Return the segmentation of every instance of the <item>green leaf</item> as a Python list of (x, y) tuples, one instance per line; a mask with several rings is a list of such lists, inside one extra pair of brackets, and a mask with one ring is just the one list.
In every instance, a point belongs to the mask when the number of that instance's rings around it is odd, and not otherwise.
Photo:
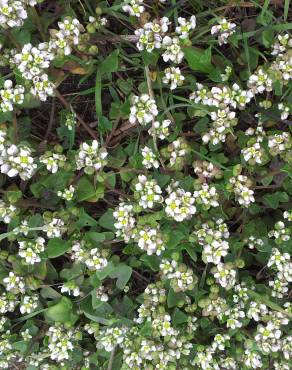
[(46, 252), (49, 258), (55, 258), (65, 254), (70, 247), (70, 243), (59, 238), (52, 238), (54, 239), (50, 239), (47, 245)]
[(98, 68), (96, 73), (95, 92), (95, 102), (96, 116), (98, 120), (100, 120), (102, 116), (102, 103), (101, 99), (102, 87), (102, 74), (100, 68)]
[(156, 65), (159, 58), (159, 53), (156, 51), (155, 50), (150, 53), (144, 50), (141, 54), (142, 54), (142, 58), (145, 66), (149, 66), (150, 65), (154, 66)]
[(204, 50), (193, 47), (183, 47), (183, 51), (186, 59), (190, 68), (195, 71), (206, 73), (210, 73), (215, 68), (212, 66), (211, 59), (212, 56), (211, 51), (212, 51), (211, 46), (208, 49)]
[(279, 205), (280, 201), (282, 203), (288, 202), (289, 201), (289, 197), (287, 193), (283, 192), (274, 192), (276, 193), (269, 194), (265, 194), (263, 197), (263, 198), (268, 205), (269, 206), (274, 209), (277, 209)]
[(106, 233), (91, 232), (87, 232), (85, 235), (85, 239), (93, 244), (97, 244), (103, 242), (105, 239), (106, 241)]
[(109, 262), (106, 267), (101, 270), (97, 271), (96, 274), (96, 275), (99, 280), (103, 280), (104, 279), (112, 273), (115, 269), (115, 265), (111, 262)]
[(82, 209), (81, 207), (79, 215), (79, 219), (76, 221), (75, 226), (76, 228), (80, 229), (84, 227), (91, 226), (95, 226), (97, 225), (97, 221), (87, 214), (83, 207)]
[(73, 305), (70, 299), (66, 297), (62, 296), (61, 300), (56, 304), (48, 308), (47, 309), (44, 314), (46, 320), (50, 321), (59, 322), (63, 323), (70, 322), (74, 324), (78, 319), (78, 316), (76, 315), (72, 312), (73, 306)]
[(158, 256), (143, 254), (145, 255), (141, 256), (140, 261), (144, 262), (146, 266), (150, 268), (151, 270), (155, 271), (159, 271), (159, 265), (160, 263), (158, 258), (156, 257)]
[(197, 260), (197, 255), (192, 244), (188, 243), (186, 243), (182, 245), (182, 249), (187, 251), (187, 252), (193, 261), (196, 262)]
[(99, 218), (98, 223), (99, 225), (105, 229), (111, 230), (114, 231), (116, 230), (114, 226), (115, 221), (113, 217), (113, 210), (111, 209), (109, 209)]
[(42, 288), (40, 292), (41, 296), (46, 299), (46, 298), (53, 299), (57, 299), (61, 298), (61, 294), (54, 289), (50, 287), (44, 287), (46, 288)]
[(123, 290), (128, 282), (132, 274), (132, 269), (131, 267), (124, 264), (121, 264), (117, 266), (116, 267), (110, 275), (111, 278), (117, 278), (117, 280), (116, 285), (118, 289)]
[(115, 72), (118, 70), (119, 60), (118, 55), (119, 57), (119, 49), (117, 49), (114, 51), (108, 56), (106, 58), (100, 65), (99, 68), (102, 74), (105, 73), (110, 73)]
[(185, 301), (185, 297), (184, 293), (181, 292), (177, 293), (176, 294), (172, 288), (170, 288), (167, 297), (167, 304), (169, 308), (173, 307), (178, 306), (178, 304)]
[(174, 233), (172, 229), (171, 231), (169, 231), (167, 235), (168, 235), (168, 239), (166, 243), (166, 246), (171, 249), (175, 248), (180, 242), (182, 240), (185, 238), (185, 234), (177, 230)]
[(292, 178), (292, 166), (288, 164), (285, 164), (281, 169), (281, 171), (287, 173), (290, 178)]
[(184, 312), (177, 308), (175, 308), (172, 317), (172, 322), (175, 326), (186, 322), (188, 321), (188, 317)]
[(94, 198), (96, 195), (96, 190), (94, 186), (90, 180), (87, 176), (82, 176), (77, 185), (76, 194), (76, 199), (81, 202), (82, 201), (83, 201)]

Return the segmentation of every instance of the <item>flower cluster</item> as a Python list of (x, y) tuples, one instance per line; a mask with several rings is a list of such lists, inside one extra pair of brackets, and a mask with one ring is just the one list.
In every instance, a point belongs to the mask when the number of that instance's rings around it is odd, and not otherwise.
[(133, 96), (132, 101), (132, 105), (131, 107), (129, 120), (131, 124), (136, 124), (136, 122), (144, 126), (155, 120), (155, 118), (158, 114), (158, 112), (156, 104), (154, 100), (150, 98), (148, 94), (144, 94), (139, 97), (140, 96)]
[(2, 112), (8, 112), (13, 111), (14, 107), (15, 104), (20, 105), (23, 103), (24, 99), (24, 94), (25, 90), (24, 86), (20, 85), (15, 85), (17, 86), (13, 87), (13, 82), (10, 80), (6, 80), (1, 90), (0, 91), (0, 108)]
[(123, 11), (129, 13), (129, 15), (139, 17), (142, 15), (145, 9), (143, 5), (143, 0), (131, 0), (129, 3), (123, 6)]
[(159, 256), (165, 249), (165, 243), (164, 238), (159, 228), (154, 228), (146, 227), (136, 232), (138, 233), (134, 236), (134, 238), (137, 242), (138, 245), (141, 249), (146, 251), (148, 255), (150, 255), (155, 254)]
[(227, 255), (229, 249), (229, 245), (228, 240), (224, 240), (229, 238), (229, 232), (226, 223), (224, 223), (222, 219), (218, 219), (215, 221), (208, 221), (208, 222), (198, 226), (194, 234), (195, 239), (199, 244), (203, 246), (202, 260), (206, 263), (213, 263), (217, 265), (221, 262), (221, 259)]
[(10, 177), (14, 177), (19, 175), (21, 179), (25, 181), (31, 178), (34, 174), (36, 170), (37, 166), (32, 155), (32, 150), (28, 147), (24, 145), (20, 145), (10, 144), (7, 142), (8, 146), (4, 146), (0, 152), (0, 167), (1, 173), (6, 174)]
[(163, 140), (170, 135), (169, 126), (171, 125), (171, 121), (169, 120), (164, 120), (161, 122), (157, 121), (153, 122), (152, 126), (148, 131), (149, 134), (154, 137), (154, 136), (160, 139), (161, 140)]
[(151, 167), (157, 168), (159, 167), (159, 163), (155, 154), (149, 147), (145, 146), (142, 150), (141, 152), (143, 157), (143, 161), (142, 162), (143, 166), (148, 169), (153, 168)]
[(48, 342), (48, 348), (49, 354), (51, 359), (61, 364), (64, 360), (68, 360), (74, 349), (75, 342), (79, 340), (79, 334), (76, 330), (72, 329), (69, 330), (61, 325), (57, 325), (55, 326), (50, 326), (47, 332)]
[(12, 221), (10, 220), (15, 217), (18, 212), (18, 210), (14, 205), (10, 204), (8, 204), (1, 199), (0, 200), (0, 220), (5, 223), (8, 224)]
[(36, 4), (41, 1), (37, 0), (0, 0), (0, 22), (1, 26), (5, 29), (17, 27), (21, 27), (24, 21), (28, 16), (27, 11), (27, 7), (32, 7), (36, 5)]
[(213, 186), (209, 186), (206, 182), (198, 187), (198, 190), (194, 191), (193, 196), (196, 200), (197, 204), (202, 206), (202, 209), (208, 210), (211, 207), (218, 207), (219, 205), (218, 201), (219, 197), (215, 187)]
[(216, 265), (216, 267), (212, 268), (212, 271), (216, 280), (222, 287), (226, 289), (230, 289), (235, 285), (236, 281), (236, 270), (234, 269), (232, 264), (228, 263), (221, 263), (221, 262)]
[(196, 208), (194, 204), (195, 203), (195, 199), (190, 192), (187, 192), (180, 188), (170, 191), (168, 196), (165, 200), (166, 208), (165, 206), (165, 211), (168, 216), (169, 217), (179, 222), (186, 220), (191, 219), (196, 212)]
[(211, 34), (218, 34), (218, 39), (219, 45), (225, 44), (228, 42), (228, 38), (235, 32), (236, 24), (234, 23), (229, 22), (227, 19), (224, 18), (220, 19), (217, 25), (211, 27)]
[(130, 241), (128, 240), (132, 237), (132, 233), (135, 226), (136, 221), (134, 217), (134, 213), (132, 204), (127, 204), (123, 202), (122, 201), (113, 213), (113, 216), (116, 222), (114, 224), (115, 230), (116, 228), (116, 233), (117, 237), (121, 237), (126, 241)]
[(291, 271), (292, 263), (289, 253), (281, 253), (277, 248), (273, 248), (270, 258), (267, 264), (267, 266), (274, 269), (277, 273), (275, 280), (269, 283), (272, 288), (272, 295), (278, 298), (283, 298), (283, 296), (287, 294), (288, 290), (288, 284), (292, 282), (292, 275)]
[(164, 76), (162, 80), (164, 84), (170, 84), (170, 89), (173, 90), (182, 85), (185, 78), (184, 77), (181, 73), (181, 71), (179, 67), (169, 67), (164, 70)]
[(241, 206), (246, 207), (250, 207), (251, 203), (255, 202), (254, 194), (253, 190), (250, 189), (251, 183), (250, 178), (249, 180), (247, 176), (241, 175), (236, 176), (238, 177), (233, 177), (229, 179), (229, 184), (228, 188), (229, 188), (234, 192), (236, 199)]
[(54, 153), (50, 151), (46, 151), (43, 155), (39, 157), (40, 163), (44, 164), (49, 172), (54, 173), (56, 173), (59, 169), (63, 167), (66, 161), (66, 156), (62, 154), (56, 153)]
[(163, 37), (168, 30), (170, 23), (169, 19), (166, 17), (162, 17), (159, 21), (155, 21), (146, 23), (143, 28), (136, 30), (135, 33), (139, 38), (137, 45), (138, 50), (143, 51), (141, 50), (146, 50), (147, 52), (151, 52), (155, 49), (160, 49), (162, 46), (162, 41)]
[(163, 201), (163, 198), (161, 194), (163, 192), (157, 183), (156, 180), (146, 179), (148, 178), (144, 175), (139, 175), (138, 178), (138, 182), (135, 186), (135, 196), (138, 200), (139, 205), (145, 209), (150, 208), (154, 208), (155, 206)]
[(170, 280), (170, 284), (175, 292), (183, 292), (189, 290), (193, 290), (198, 280), (198, 279), (194, 274), (192, 270), (183, 264), (179, 264), (175, 261), (162, 260), (162, 264), (161, 262), (160, 267), (164, 279)]
[(107, 164), (107, 159), (108, 154), (106, 149), (100, 146), (99, 142), (97, 140), (93, 140), (91, 144), (83, 143), (81, 144), (79, 149), (76, 155), (76, 165), (78, 170), (84, 168), (85, 173), (92, 174), (96, 171), (100, 170), (104, 166)]
[(26, 264), (31, 265), (38, 263), (42, 260), (40, 255), (45, 249), (45, 239), (41, 237), (37, 237), (36, 240), (25, 240), (19, 241), (19, 251), (18, 253), (20, 257), (24, 260)]

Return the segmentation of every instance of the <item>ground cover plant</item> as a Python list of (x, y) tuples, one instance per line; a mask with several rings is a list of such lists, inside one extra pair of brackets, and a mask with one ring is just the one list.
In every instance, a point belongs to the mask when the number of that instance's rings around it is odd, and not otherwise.
[(289, 0), (223, 1), (181, 0), (133, 0), (125, 1), (71, 0), (0, 0), (0, 314), (0, 369), (49, 369), (166, 370), (291, 369), (292, 343), (289, 322), (291, 316), (292, 174), (292, 36), (292, 6)]

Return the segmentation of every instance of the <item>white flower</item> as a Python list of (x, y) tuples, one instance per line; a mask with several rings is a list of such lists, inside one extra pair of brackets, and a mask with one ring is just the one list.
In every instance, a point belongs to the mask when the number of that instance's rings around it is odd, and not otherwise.
[(20, 85), (16, 85), (14, 88), (11, 80), (6, 80), (3, 87), (0, 91), (0, 111), (5, 112), (13, 111), (14, 109), (14, 104), (19, 105), (23, 103), (24, 99), (24, 94), (25, 90), (24, 86)]
[(120, 345), (124, 340), (125, 335), (127, 331), (127, 329), (123, 328), (115, 327), (113, 328), (109, 328), (103, 329), (100, 331), (99, 340), (97, 343), (98, 348), (103, 348), (107, 352), (111, 352), (116, 345)]
[(213, 271), (214, 276), (217, 282), (224, 288), (228, 290), (232, 288), (235, 284), (236, 280), (236, 270), (235, 270), (228, 264), (220, 263), (218, 264), (217, 264)]
[(261, 164), (262, 162), (263, 153), (264, 153), (263, 149), (261, 148), (261, 144), (258, 142), (257, 142), (252, 145), (247, 147), (247, 148), (242, 149), (241, 152), (245, 161), (252, 165), (253, 165), (256, 163)]
[(182, 85), (185, 78), (182, 75), (179, 67), (169, 67), (164, 70), (164, 75), (163, 80), (162, 78), (163, 83), (168, 84), (170, 83), (170, 89), (173, 90), (177, 88), (177, 86), (181, 86)]
[(265, 71), (261, 68), (259, 68), (254, 74), (250, 76), (247, 85), (252, 91), (255, 94), (260, 94), (264, 92), (265, 91), (270, 92), (268, 91), (272, 91), (272, 86), (273, 82), (272, 80)]
[(66, 17), (62, 22), (58, 22), (59, 31), (52, 33), (52, 37), (50, 43), (50, 48), (55, 52), (61, 55), (70, 55), (73, 45), (78, 45), (79, 43), (80, 34), (84, 31), (84, 28), (76, 18)]
[(166, 206), (165, 211), (168, 216), (179, 222), (189, 219), (196, 213), (196, 208), (194, 205), (195, 199), (190, 192), (185, 192), (183, 189), (179, 188), (174, 191), (170, 193), (168, 197), (165, 200)]
[(130, 111), (129, 123), (135, 124), (138, 120), (138, 123), (142, 125), (146, 125), (154, 120), (158, 113), (157, 107), (155, 101), (148, 96), (150, 95), (144, 94), (139, 97), (140, 96), (133, 96), (132, 99), (132, 105)]
[(24, 259), (26, 264), (33, 265), (33, 264), (41, 262), (41, 260), (40, 253), (44, 252), (45, 248), (45, 241), (46, 240), (41, 237), (37, 237), (34, 241), (32, 240), (27, 240), (19, 241), (19, 251), (18, 253), (20, 257)]
[(59, 197), (67, 201), (71, 201), (73, 198), (75, 193), (75, 189), (73, 185), (70, 185), (69, 188), (67, 188), (62, 191), (58, 191), (57, 194)]
[(122, 237), (126, 242), (129, 241), (132, 236), (132, 232), (134, 228), (136, 221), (134, 217), (133, 208), (132, 204), (127, 204), (123, 202), (118, 206), (113, 213), (113, 216), (116, 221), (114, 225), (116, 229), (116, 233), (117, 237)]
[(10, 177), (14, 177), (18, 175), (25, 181), (30, 179), (33, 175), (37, 167), (31, 154), (32, 152), (30, 148), (21, 145), (17, 146), (13, 144), (8, 146), (4, 149), (0, 155), (0, 165), (1, 173), (7, 174)]
[(177, 26), (175, 30), (177, 34), (178, 34), (180, 38), (185, 39), (189, 37), (189, 32), (194, 29), (196, 28), (196, 18), (193, 14), (188, 22), (185, 18), (181, 17), (178, 17), (178, 22), (179, 26)]
[(162, 38), (164, 34), (168, 31), (168, 27), (171, 23), (167, 17), (163, 17), (158, 21), (157, 19), (153, 22), (149, 22), (144, 25), (144, 27), (139, 29), (135, 31), (135, 35), (139, 37), (137, 44), (137, 48), (141, 51), (145, 49), (146, 51), (151, 52), (155, 49), (160, 49), (162, 45)]
[(163, 197), (161, 195), (162, 191), (158, 184), (157, 184), (156, 180), (146, 179), (148, 178), (144, 175), (139, 175), (138, 178), (138, 182), (135, 186), (135, 191), (136, 189), (135, 195), (138, 199), (139, 203), (139, 205), (145, 209), (148, 208), (152, 208), (157, 204), (161, 203), (163, 201)]
[(49, 51), (49, 43), (41, 43), (36, 47), (29, 43), (23, 46), (21, 52), (15, 54), (11, 60), (11, 64), (18, 68), (24, 78), (28, 80), (32, 80), (36, 76), (43, 74), (44, 70), (50, 68), (50, 63), (54, 58), (54, 54)]
[(178, 64), (182, 62), (184, 55), (184, 54), (181, 48), (179, 38), (175, 37), (171, 38), (170, 36), (165, 36), (162, 42), (162, 46), (165, 50), (163, 54), (162, 55), (164, 62), (168, 62), (170, 61), (176, 64)]
[(80, 146), (79, 150), (76, 155), (76, 162), (78, 170), (84, 168), (85, 173), (92, 174), (96, 171), (100, 170), (104, 166), (107, 164), (107, 159), (108, 153), (106, 149), (101, 147), (97, 140), (93, 140), (91, 144), (83, 143)]
[(274, 156), (285, 153), (287, 151), (291, 150), (292, 146), (292, 141), (291, 134), (288, 132), (281, 132), (283, 133), (278, 133), (271, 135), (268, 136), (268, 145), (269, 151), (272, 156)]
[(219, 196), (215, 187), (214, 186), (210, 186), (206, 183), (205, 183), (201, 185), (201, 189), (199, 190), (194, 191), (193, 195), (196, 199), (196, 202), (203, 205), (203, 207), (207, 208), (207, 209), (211, 207), (218, 207), (219, 205), (218, 201), (219, 197)]
[(236, 198), (240, 205), (244, 207), (248, 207), (252, 204), (251, 203), (255, 202), (254, 193), (248, 186), (250, 182), (250, 181), (247, 177), (242, 175), (238, 175), (237, 177), (232, 177), (229, 181), (229, 182), (233, 189)]
[(109, 300), (109, 296), (108, 295), (105, 291), (105, 287), (101, 285), (101, 286), (96, 289), (95, 292), (96, 298), (103, 302), (107, 302)]
[(18, 213), (18, 209), (14, 206), (12, 204), (8, 204), (1, 199), (0, 200), (0, 218), (4, 223), (9, 224), (10, 223), (12, 218)]
[(143, 13), (145, 9), (143, 5), (143, 0), (130, 0), (127, 4), (122, 7), (123, 11), (129, 13), (129, 15), (133, 16), (140, 17), (142, 13)]
[(153, 136), (155, 136), (162, 140), (163, 140), (170, 135), (169, 126), (171, 125), (171, 121), (167, 119), (168, 120), (164, 120), (161, 122), (157, 121), (153, 122), (152, 126), (148, 131), (149, 134)]
[(144, 229), (140, 230), (135, 238), (137, 239), (138, 244), (139, 248), (146, 251), (148, 255), (150, 255), (155, 254), (159, 256), (165, 249), (163, 238), (163, 237), (159, 229), (160, 228), (153, 229), (155, 228), (145, 227)]
[(261, 357), (258, 353), (254, 352), (252, 352), (248, 349), (246, 349), (244, 353), (243, 359), (243, 363), (244, 363), (250, 368), (255, 369), (262, 368), (262, 361)]
[(72, 352), (74, 349), (73, 343), (77, 338), (75, 334), (77, 330), (71, 329), (66, 328), (59, 324), (55, 324), (55, 326), (50, 326), (47, 332), (48, 340), (48, 349), (51, 360), (55, 361), (62, 364), (64, 360), (68, 360), (72, 356)]
[(22, 293), (26, 292), (25, 291), (25, 286), (23, 278), (14, 274), (14, 272), (10, 271), (8, 277), (7, 277), (3, 279), (3, 283), (7, 291), (11, 291), (15, 293), (21, 292)]
[(59, 218), (53, 218), (50, 222), (46, 223), (43, 228), (43, 231), (47, 233), (47, 237), (50, 238), (54, 238), (61, 237), (64, 232), (65, 234), (66, 230), (65, 224), (63, 220)]
[(218, 34), (218, 39), (219, 45), (225, 44), (228, 42), (228, 38), (235, 32), (236, 24), (229, 22), (224, 18), (219, 20), (219, 24), (212, 26), (211, 30), (211, 34)]
[(85, 262), (86, 266), (91, 270), (95, 271), (96, 270), (100, 270), (107, 266), (108, 262), (106, 258), (103, 258), (100, 252), (97, 248), (94, 248), (90, 250), (90, 255), (86, 261)]
[(141, 151), (143, 158), (142, 164), (148, 169), (153, 168), (151, 167), (158, 168), (159, 168), (159, 163), (156, 156), (152, 150), (149, 147), (145, 146)]
[(58, 153), (52, 153), (51, 151), (47, 151), (39, 158), (40, 162), (41, 163), (45, 164), (48, 171), (52, 173), (56, 173), (58, 171), (59, 167), (63, 167), (66, 161), (66, 156)]
[(0, 3), (0, 24), (4, 29), (16, 27), (19, 27), (23, 25), (23, 21), (27, 18), (27, 13), (25, 3), (23, 0), (1, 0)]
[(73, 281), (69, 281), (65, 283), (61, 286), (61, 293), (68, 293), (70, 295), (74, 295), (72, 296), (76, 297), (80, 295), (80, 289), (77, 285), (74, 280)]
[(31, 296), (27, 295), (25, 295), (20, 303), (20, 307), (19, 308), (22, 315), (32, 313), (37, 307), (39, 303), (39, 298), (37, 294), (35, 294)]
[(53, 96), (54, 94), (54, 90), (55, 86), (54, 85), (49, 79), (48, 75), (44, 73), (43, 74), (39, 76), (35, 76), (33, 80), (33, 85), (30, 90), (31, 94), (35, 96), (41, 100), (43, 102), (47, 100), (48, 96)]

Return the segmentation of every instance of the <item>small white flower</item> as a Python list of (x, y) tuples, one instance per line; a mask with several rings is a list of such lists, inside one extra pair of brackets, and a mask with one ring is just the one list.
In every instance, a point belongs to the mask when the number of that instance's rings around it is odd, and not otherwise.
[(145, 146), (141, 151), (143, 158), (142, 164), (148, 169), (152, 168), (153, 167), (157, 169), (158, 167), (159, 169), (159, 163), (156, 156), (152, 150), (149, 147)]
[(168, 84), (170, 83), (170, 89), (173, 90), (177, 88), (177, 86), (181, 86), (182, 85), (185, 78), (182, 75), (179, 67), (170, 67), (165, 69), (163, 80), (162, 78), (163, 83)]
[(175, 37), (171, 38), (170, 36), (165, 36), (162, 42), (162, 46), (165, 50), (163, 54), (162, 55), (164, 62), (168, 62), (170, 61), (176, 64), (178, 64), (182, 62), (184, 55), (184, 54), (181, 48), (179, 38)]
[(130, 111), (129, 123), (135, 124), (137, 122), (142, 125), (146, 125), (154, 120), (158, 113), (157, 107), (155, 101), (148, 96), (150, 95), (144, 94), (139, 97), (140, 96), (133, 96), (132, 101), (132, 105)]
[(106, 149), (100, 146), (99, 142), (96, 140), (92, 140), (91, 144), (83, 143), (81, 144), (79, 150), (76, 155), (76, 162), (78, 170), (84, 168), (85, 173), (92, 174), (96, 171), (100, 170), (103, 167), (107, 164), (107, 159), (108, 153)]
[(189, 37), (189, 33), (190, 31), (195, 29), (196, 27), (196, 18), (193, 14), (193, 16), (191, 16), (189, 21), (182, 17), (178, 17), (178, 22), (179, 26), (177, 26), (175, 30), (177, 34), (178, 34), (180, 38), (185, 39)]
[(18, 292), (24, 293), (25, 291), (25, 286), (23, 278), (14, 274), (14, 272), (10, 271), (8, 277), (7, 277), (3, 279), (3, 283), (7, 291), (11, 291), (15, 293), (20, 293)]
[(230, 22), (229, 23), (227, 19), (223, 18), (224, 19), (220, 19), (218, 24), (214, 26), (212, 26), (211, 30), (211, 34), (218, 34), (218, 39), (219, 45), (225, 44), (228, 42), (228, 38), (235, 32), (236, 24)]
[(139, 17), (142, 15), (145, 9), (143, 5), (143, 0), (130, 0), (127, 4), (122, 7), (123, 11), (129, 13), (129, 15)]

